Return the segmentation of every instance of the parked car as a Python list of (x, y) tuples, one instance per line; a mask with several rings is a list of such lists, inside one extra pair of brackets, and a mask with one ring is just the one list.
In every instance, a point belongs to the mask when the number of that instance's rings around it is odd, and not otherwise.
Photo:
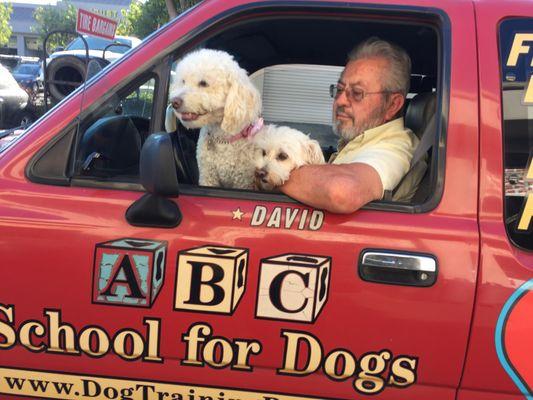
[(0, 129), (22, 126), (26, 126), (35, 120), (35, 115), (28, 107), (28, 101), (29, 97), (27, 92), (21, 88), (13, 76), (7, 68), (0, 64)]
[[(241, 400), (516, 400), (532, 398), (533, 292), (533, 41), (533, 2), (529, 0), (270, 0), (206, 0), (170, 22), (69, 96), (20, 136), (10, 141), (0, 154), (0, 395), (2, 399)], [(340, 215), (303, 205), (281, 193), (199, 186), (194, 166), (196, 145), (188, 145), (196, 134), (178, 125), (170, 132), (163, 131), (173, 69), (188, 51), (204, 47), (229, 51), (260, 87), (265, 121), (298, 127), (319, 140), (329, 128), (330, 104), (329, 85), (335, 83), (352, 46), (374, 35), (402, 46), (412, 59), (412, 82), (404, 121), (423, 141), (429, 168), (411, 202), (377, 200), (351, 215)], [(331, 143), (320, 142), (326, 152)]]
[(40, 63), (20, 63), (13, 69), (12, 74), (15, 79), (23, 89), (24, 88), (27, 92), (35, 94), (43, 90), (43, 75), (42, 68)]

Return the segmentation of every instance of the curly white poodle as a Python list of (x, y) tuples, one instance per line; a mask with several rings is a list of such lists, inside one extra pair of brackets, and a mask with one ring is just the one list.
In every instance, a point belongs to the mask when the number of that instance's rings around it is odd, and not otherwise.
[(201, 49), (188, 54), (179, 62), (176, 68), (173, 87), (170, 94), (170, 100), (175, 114), (187, 129), (201, 128), (197, 149), (197, 158), (199, 169), (199, 184), (203, 186), (214, 186), (228, 188), (254, 189), (254, 145), (251, 138), (262, 127), (260, 94), (250, 81), (246, 73), (227, 52), (209, 49)]
[[(304, 164), (325, 162), (319, 144), (303, 133), (287, 127), (264, 126), (261, 116), (261, 96), (250, 80), (247, 74), (228, 53), (219, 50), (201, 49), (188, 54), (177, 65), (170, 97), (172, 111), (187, 129), (201, 128), (197, 149), (200, 185), (229, 188), (270, 190), (287, 180), (291, 170)], [(169, 116), (167, 111), (167, 130), (173, 128), (168, 124)], [(287, 159), (281, 160), (280, 154), (284, 154)], [(258, 144), (263, 152), (257, 151)]]
[(307, 164), (323, 164), (325, 161), (322, 150), (318, 141), (311, 139), (305, 134), (300, 131), (284, 126), (269, 125), (262, 130), (256, 137), (254, 141), (257, 147), (255, 161), (256, 170), (255, 177), (257, 188), (263, 190), (272, 190), (284, 184), (288, 179), (292, 170)]

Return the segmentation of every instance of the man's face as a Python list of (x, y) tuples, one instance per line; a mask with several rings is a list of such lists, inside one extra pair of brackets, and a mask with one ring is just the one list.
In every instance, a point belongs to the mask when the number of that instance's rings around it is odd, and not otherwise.
[[(333, 109), (333, 131), (347, 141), (351, 140), (365, 131), (385, 123), (388, 103), (386, 93), (374, 93), (383, 91), (383, 80), (390, 63), (384, 58), (369, 58), (349, 62), (346, 66), (337, 85), (345, 90), (340, 91), (334, 102)], [(358, 92), (364, 92), (363, 98), (358, 101), (347, 95), (347, 91)]]

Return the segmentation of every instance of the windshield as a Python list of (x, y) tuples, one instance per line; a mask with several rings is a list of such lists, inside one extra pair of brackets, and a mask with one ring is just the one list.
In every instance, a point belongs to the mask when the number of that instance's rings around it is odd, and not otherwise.
[[(103, 51), (106, 47), (112, 43), (118, 43), (127, 45), (128, 47), (122, 45), (109, 47), (107, 51), (124, 54), (130, 49), (132, 45), (131, 40), (127, 39), (120, 38), (116, 38), (112, 40), (94, 37), (85, 37), (88, 44), (90, 50), (99, 50)], [(82, 39), (79, 37), (76, 39), (67, 46), (66, 50), (86, 50)]]
[(37, 75), (39, 74), (39, 70), (40, 66), (36, 64), (21, 64), (14, 68), (13, 73), (16, 74)]

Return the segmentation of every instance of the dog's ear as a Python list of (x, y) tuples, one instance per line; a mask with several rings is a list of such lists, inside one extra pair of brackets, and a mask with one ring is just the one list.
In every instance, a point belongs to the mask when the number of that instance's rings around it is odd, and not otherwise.
[(323, 164), (325, 161), (323, 153), (320, 145), (318, 141), (314, 140), (308, 140), (305, 144), (305, 148), (307, 159), (309, 164)]
[(237, 133), (249, 125), (256, 121), (260, 114), (261, 106), (261, 99), (258, 91), (248, 78), (242, 69), (232, 81), (225, 103), (223, 119), (221, 123), (221, 128), (225, 131), (233, 134)]

